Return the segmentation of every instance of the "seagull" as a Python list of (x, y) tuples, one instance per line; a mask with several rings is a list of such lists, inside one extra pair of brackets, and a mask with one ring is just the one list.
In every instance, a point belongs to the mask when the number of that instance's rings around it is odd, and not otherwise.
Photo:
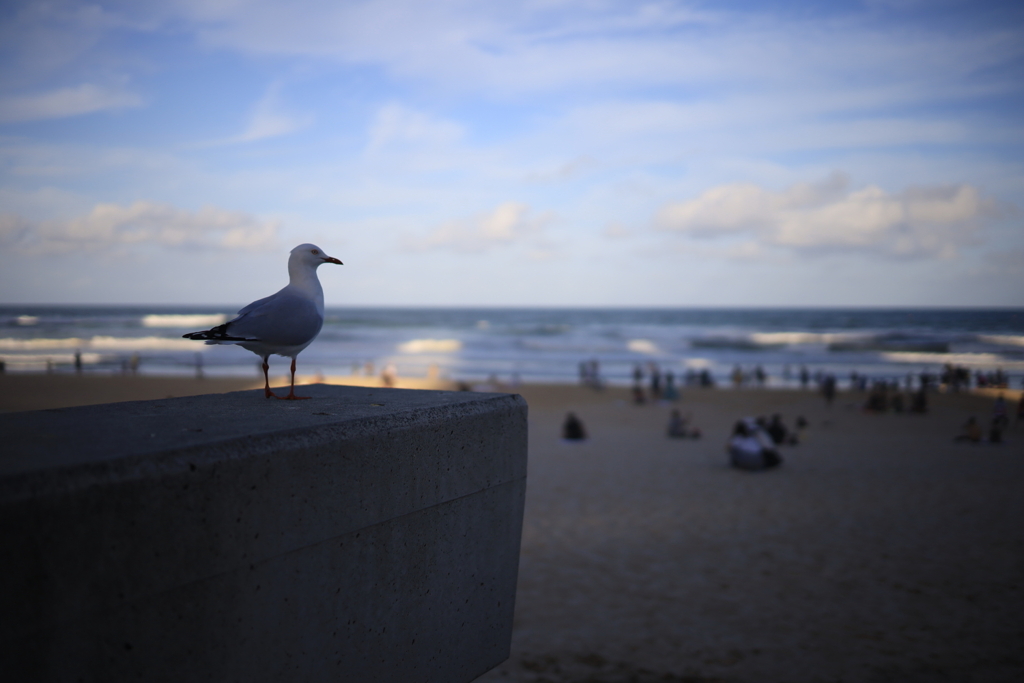
[[(273, 295), (253, 302), (242, 308), (234, 319), (208, 330), (184, 334), (183, 338), (203, 341), (207, 344), (234, 344), (261, 356), (265, 381), (265, 397), (297, 400), (310, 398), (295, 395), (294, 388), (297, 355), (319, 335), (324, 319), (324, 298), (322, 288), (315, 271), (323, 263), (343, 265), (339, 259), (326, 255), (318, 246), (306, 243), (295, 247), (290, 253), (288, 264), (290, 283)], [(269, 358), (272, 354), (291, 357), (291, 392), (286, 396), (276, 396), (269, 387)]]

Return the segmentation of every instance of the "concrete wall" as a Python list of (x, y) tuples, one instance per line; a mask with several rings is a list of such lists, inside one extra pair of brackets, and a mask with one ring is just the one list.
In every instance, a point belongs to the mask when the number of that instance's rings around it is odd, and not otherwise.
[(315, 398), (299, 402), (265, 400), (260, 391), (0, 415), (0, 537), (4, 554), (0, 572), (0, 658), (5, 680), (330, 681), (470, 681), (509, 656), (526, 476), (526, 403), (511, 395), (315, 386), (302, 389)]

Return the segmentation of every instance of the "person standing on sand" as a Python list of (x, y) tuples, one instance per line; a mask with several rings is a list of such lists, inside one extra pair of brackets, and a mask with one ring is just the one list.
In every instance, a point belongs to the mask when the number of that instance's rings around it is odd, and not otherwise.
[(661, 375), (659, 366), (652, 361), (649, 365), (650, 379), (650, 393), (653, 401), (658, 401), (661, 397)]
[(665, 374), (665, 388), (662, 394), (662, 398), (667, 401), (673, 402), (678, 399), (678, 393), (675, 386), (675, 376), (672, 370), (667, 370)]
[(836, 395), (836, 379), (834, 375), (829, 374), (824, 377), (821, 383), (821, 389), (827, 405), (830, 408)]
[(996, 399), (993, 406), (992, 416), (993, 424), (998, 422), (1001, 426), (1005, 426), (1008, 421), (1008, 409), (1005, 398), (1001, 393)]

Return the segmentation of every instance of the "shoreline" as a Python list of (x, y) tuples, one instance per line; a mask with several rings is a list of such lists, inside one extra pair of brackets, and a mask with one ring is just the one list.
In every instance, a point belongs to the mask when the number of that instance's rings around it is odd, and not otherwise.
[[(145, 400), (257, 389), (263, 388), (263, 379), (235, 377), (202, 377), (87, 372), (82, 374), (62, 373), (0, 373), (0, 412), (49, 409), (137, 400)], [(628, 385), (607, 384), (601, 390), (582, 386), (577, 383), (544, 383), (462, 382), (448, 379), (420, 377), (396, 377), (390, 387), (406, 389), (446, 390), (465, 389), (506, 393), (521, 393), (547, 405), (557, 401), (569, 402), (584, 397), (614, 396), (615, 400), (632, 401)], [(678, 390), (683, 402), (715, 396), (791, 396), (820, 396), (818, 390), (793, 387), (742, 387), (723, 386), (712, 388), (684, 387)], [(1011, 415), (1024, 390), (1016, 389), (977, 388), (958, 392), (936, 391), (928, 396), (944, 401), (973, 397), (991, 401), (1001, 394), (1011, 407)], [(296, 377), (296, 386), (318, 383), (384, 388), (388, 386), (380, 376), (346, 375), (302, 375)], [(845, 405), (864, 401), (869, 392), (839, 390), (836, 401)], [(287, 388), (290, 382), (285, 376), (271, 377), (270, 384), (273, 389)]]

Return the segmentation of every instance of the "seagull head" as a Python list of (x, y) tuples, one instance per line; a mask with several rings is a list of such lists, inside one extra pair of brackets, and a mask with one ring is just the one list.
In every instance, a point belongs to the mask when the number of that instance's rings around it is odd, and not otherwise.
[(339, 265), (343, 265), (339, 259), (329, 256), (321, 249), (315, 245), (307, 243), (296, 247), (290, 252), (289, 267), (290, 271), (293, 265), (310, 267), (314, 269), (324, 263), (331, 263)]

